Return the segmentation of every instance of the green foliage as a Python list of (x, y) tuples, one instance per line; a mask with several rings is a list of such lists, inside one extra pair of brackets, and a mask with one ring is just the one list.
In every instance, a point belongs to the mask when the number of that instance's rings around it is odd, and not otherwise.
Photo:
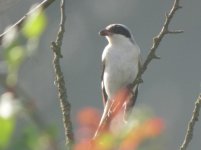
[(7, 52), (6, 59), (8, 63), (9, 64), (10, 64), (11, 69), (18, 68), (22, 61), (24, 57), (24, 51), (23, 47), (19, 46), (15, 46), (17, 47), (14, 47)]
[[(28, 16), (23, 25), (20, 32), (15, 28), (13, 28), (3, 37), (2, 44), (4, 48), (3, 53), (3, 58), (7, 68), (6, 73), (7, 77), (6, 79), (6, 83), (8, 87), (14, 87), (18, 80), (18, 75), (20, 68), (27, 58), (32, 56), (37, 49), (41, 34), (42, 34), (45, 28), (47, 23), (47, 19), (45, 13), (42, 9), (37, 9), (39, 10), (34, 12), (29, 16)], [(26, 128), (21, 129), (22, 131), (18, 135), (14, 135), (14, 137), (18, 137), (16, 139), (11, 141), (11, 136), (14, 130), (16, 120), (13, 116), (5, 119), (0, 117), (0, 150), (5, 150), (8, 146), (8, 149), (23, 150), (35, 150), (41, 147), (41, 141), (49, 139), (49, 133), (46, 132), (42, 133), (40, 131), (33, 123), (28, 124)], [(51, 129), (48, 131), (52, 133), (51, 137), (54, 137), (55, 130)]]
[[(17, 135), (17, 139), (11, 143), (13, 144), (8, 148), (11, 150), (15, 149), (16, 150), (41, 150), (48, 149), (48, 146), (49, 148), (51, 144), (51, 140), (54, 140), (55, 138), (56, 137), (47, 131), (41, 129), (36, 126), (38, 125), (29, 122), (26, 126), (27, 127), (23, 128), (22, 132), (19, 132), (21, 133)], [(48, 126), (47, 129), (48, 130), (49, 130)], [(50, 129), (53, 130), (53, 129), (54, 128)]]
[(1, 150), (5, 148), (6, 148), (10, 141), (11, 135), (12, 135), (15, 124), (15, 119), (11, 117), (9, 118), (4, 118), (0, 117), (0, 148)]
[(18, 70), (22, 63), (25, 57), (25, 49), (21, 46), (14, 46), (10, 48), (5, 51), (4, 56), (7, 66), (8, 70), (7, 83), (9, 86), (12, 86), (16, 84), (17, 80), (17, 76)]
[(26, 36), (24, 37), (30, 38), (34, 38), (39, 37), (44, 30), (47, 22), (47, 19), (45, 13), (41, 10), (43, 9), (39, 9), (39, 10), (29, 16), (27, 20), (26, 20), (24, 25), (22, 29), (22, 33)]
[(38, 137), (39, 137), (37, 129), (30, 125), (30, 126), (27, 127), (23, 129), (23, 130), (19, 135), (18, 133), (17, 138), (16, 140), (12, 142), (12, 145), (10, 145), (9, 149), (22, 150), (35, 150), (37, 146)]
[[(39, 10), (35, 12), (30, 15), (25, 21), (25, 22), (22, 27), (22, 34), (17, 33), (17, 29), (13, 29), (5, 35), (3, 42), (4, 48), (4, 59), (6, 63), (7, 67), (7, 78), (6, 82), (8, 86), (14, 86), (17, 82), (19, 69), (26, 58), (30, 57), (34, 53), (37, 48), (39, 39), (45, 28), (47, 23), (47, 19), (45, 14), (43, 10), (41, 9), (37, 9)], [(25, 44), (21, 44), (20, 40), (26, 40)]]

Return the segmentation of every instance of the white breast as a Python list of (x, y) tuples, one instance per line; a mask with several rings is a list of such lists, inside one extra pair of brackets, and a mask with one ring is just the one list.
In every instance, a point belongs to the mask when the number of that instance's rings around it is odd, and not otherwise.
[(105, 64), (105, 70), (103, 76), (103, 80), (106, 92), (110, 100), (114, 95), (115, 95), (117, 91), (126, 86), (134, 81), (138, 72), (138, 66), (140, 51), (138, 46), (130, 43), (128, 44), (108, 44), (104, 50), (104, 51), (102, 55), (102, 60), (104, 60)]

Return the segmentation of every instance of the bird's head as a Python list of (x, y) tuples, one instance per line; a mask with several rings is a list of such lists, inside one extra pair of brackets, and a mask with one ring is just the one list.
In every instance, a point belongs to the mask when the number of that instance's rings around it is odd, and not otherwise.
[(122, 24), (111, 24), (109, 25), (104, 29), (99, 32), (99, 33), (101, 36), (105, 36), (107, 38), (108, 42), (112, 44), (115, 43), (130, 42), (134, 43), (133, 35), (132, 34), (129, 29), (129, 28)]

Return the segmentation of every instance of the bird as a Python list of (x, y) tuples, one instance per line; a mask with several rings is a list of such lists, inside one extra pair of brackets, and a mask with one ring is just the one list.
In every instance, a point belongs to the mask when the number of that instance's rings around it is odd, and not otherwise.
[[(102, 53), (102, 66), (101, 83), (102, 93), (103, 105), (105, 106), (107, 102), (113, 99), (118, 92), (122, 89), (127, 87), (133, 83), (139, 71), (141, 64), (140, 48), (139, 47), (135, 41), (134, 37), (130, 30), (126, 25), (120, 24), (111, 24), (99, 32), (99, 34), (107, 39), (108, 43), (104, 49)], [(128, 103), (125, 104), (125, 108), (124, 112), (125, 114), (124, 118), (126, 118), (125, 116), (131, 112), (133, 107), (134, 107), (137, 97), (138, 93), (138, 85), (136, 85), (131, 89), (132, 91), (132, 96), (129, 98)]]
[[(116, 131), (120, 131), (123, 126), (128, 122), (127, 120), (135, 104), (137, 98), (138, 92), (138, 84), (133, 87), (133, 83), (138, 73), (141, 66), (141, 62), (140, 49), (135, 40), (132, 33), (128, 27), (122, 24), (110, 24), (98, 33), (107, 39), (108, 43), (104, 49), (102, 53), (102, 66), (101, 82), (102, 96), (104, 108), (99, 124), (95, 133), (93, 139), (95, 139), (99, 136), (106, 131), (111, 131), (112, 133), (116, 133)], [(112, 107), (115, 102), (113, 102), (121, 99), (116, 98), (121, 91), (126, 88), (130, 90), (132, 94), (128, 96), (119, 111), (110, 115), (110, 112), (113, 111)]]

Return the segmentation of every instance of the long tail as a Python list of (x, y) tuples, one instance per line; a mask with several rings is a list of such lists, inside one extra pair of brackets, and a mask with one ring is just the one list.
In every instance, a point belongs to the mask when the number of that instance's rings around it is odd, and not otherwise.
[(127, 88), (123, 89), (118, 92), (112, 100), (108, 100), (106, 103), (99, 125), (95, 133), (94, 138), (95, 138), (100, 134), (104, 132), (108, 132), (109, 130), (110, 124), (111, 122), (118, 113), (121, 112), (126, 114), (126, 116), (124, 115), (123, 122), (125, 119), (125, 117), (130, 115), (127, 115), (130, 113), (135, 103), (137, 96), (138, 90), (137, 86), (134, 91), (136, 92), (131, 91), (129, 88)]
[(108, 113), (110, 110), (109, 111), (110, 107), (110, 101), (107, 101), (105, 105), (105, 107), (100, 121), (97, 129), (94, 135), (93, 139), (94, 139), (100, 134), (108, 130), (110, 122), (110, 117), (108, 116), (109, 114)]

